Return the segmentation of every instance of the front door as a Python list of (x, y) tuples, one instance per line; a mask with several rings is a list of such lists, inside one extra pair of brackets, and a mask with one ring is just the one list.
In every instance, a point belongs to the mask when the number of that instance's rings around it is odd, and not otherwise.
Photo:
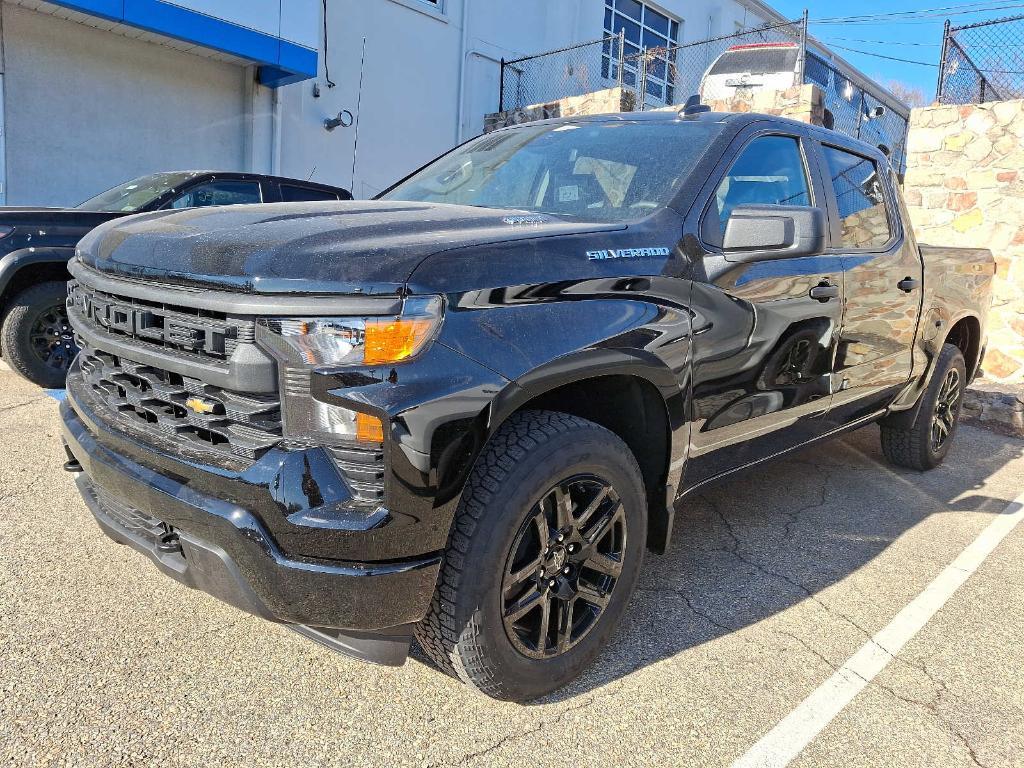
[[(825, 429), (823, 416), (830, 404), (830, 386), (842, 309), (842, 259), (825, 255), (740, 264), (716, 273), (706, 281), (695, 280), (691, 300), (693, 316), (692, 437), (684, 485), (689, 488), (715, 476), (768, 457), (819, 436)], [(824, 187), (812, 156), (806, 152), (806, 139), (796, 135), (758, 134), (741, 149), (711, 197), (701, 224), (702, 239), (712, 254), (720, 244), (725, 223), (734, 207), (745, 204), (826, 207)]]
[(837, 357), (834, 401), (828, 420), (838, 426), (872, 414), (887, 406), (907, 383), (912, 373), (912, 350), (916, 334), (922, 291), (923, 267), (913, 239), (903, 237), (890, 186), (882, 175), (888, 171), (873, 159), (837, 147), (824, 145), (822, 150), (830, 191), (834, 198), (833, 254), (841, 256), (845, 278), (845, 307)]

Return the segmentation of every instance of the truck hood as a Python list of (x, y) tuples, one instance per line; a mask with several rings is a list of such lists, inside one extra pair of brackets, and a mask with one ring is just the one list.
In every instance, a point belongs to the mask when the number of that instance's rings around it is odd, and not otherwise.
[(79, 243), (79, 257), (84, 264), (104, 273), (163, 282), (258, 293), (395, 293), (420, 262), (441, 251), (516, 240), (622, 229), (624, 225), (580, 223), (522, 211), (443, 204), (384, 201), (347, 201), (323, 203), (286, 203), (198, 209), (137, 215), (98, 227)]

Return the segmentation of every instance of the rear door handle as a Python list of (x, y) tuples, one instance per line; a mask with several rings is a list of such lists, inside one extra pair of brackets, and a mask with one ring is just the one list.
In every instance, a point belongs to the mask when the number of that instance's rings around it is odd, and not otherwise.
[(897, 284), (897, 287), (902, 291), (908, 293), (916, 289), (920, 286), (920, 280), (908, 276)]
[(838, 298), (840, 294), (839, 286), (824, 282), (810, 289), (809, 293), (810, 297), (824, 303), (834, 298)]

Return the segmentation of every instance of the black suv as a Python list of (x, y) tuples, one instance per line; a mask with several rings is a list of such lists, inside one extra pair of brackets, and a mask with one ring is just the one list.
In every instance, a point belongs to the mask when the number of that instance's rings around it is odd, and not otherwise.
[(888, 161), (878, 150), (830, 131), (770, 116), (668, 112), (565, 119), (524, 125), (483, 136), (443, 156), (372, 201), (161, 212), (98, 227), (79, 245), (67, 309), (83, 350), (69, 375), (62, 430), (82, 495), (106, 533), (148, 555), (167, 575), (352, 655), (401, 664), (414, 636), (438, 666), (492, 696), (520, 700), (540, 696), (579, 674), (607, 643), (631, 596), (646, 550), (664, 552), (683, 496), (730, 472), (879, 419), (884, 451), (894, 462), (924, 470), (937, 465), (951, 448), (965, 383), (978, 371), (995, 264), (987, 251), (917, 247)]
[(18, 373), (44, 387), (63, 387), (67, 370), (77, 351), (64, 308), (68, 275), (66, 265), (79, 239), (97, 225), (112, 219), (148, 211), (270, 202), (348, 200), (353, 196), (346, 190), (312, 182), (255, 174), (205, 171), (161, 172), (126, 182), (71, 208), (0, 207), (0, 353)]

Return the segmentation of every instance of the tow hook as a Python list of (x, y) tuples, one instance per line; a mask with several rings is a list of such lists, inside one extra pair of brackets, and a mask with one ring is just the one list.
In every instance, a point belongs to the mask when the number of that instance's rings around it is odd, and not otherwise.
[(177, 532), (165, 525), (166, 530), (159, 538), (156, 546), (161, 553), (170, 554), (177, 554), (182, 552), (182, 549), (178, 534)]
[(84, 471), (83, 468), (68, 446), (67, 443), (62, 441), (67, 460), (63, 465), (63, 469), (68, 472), (75, 473), (80, 473)]

